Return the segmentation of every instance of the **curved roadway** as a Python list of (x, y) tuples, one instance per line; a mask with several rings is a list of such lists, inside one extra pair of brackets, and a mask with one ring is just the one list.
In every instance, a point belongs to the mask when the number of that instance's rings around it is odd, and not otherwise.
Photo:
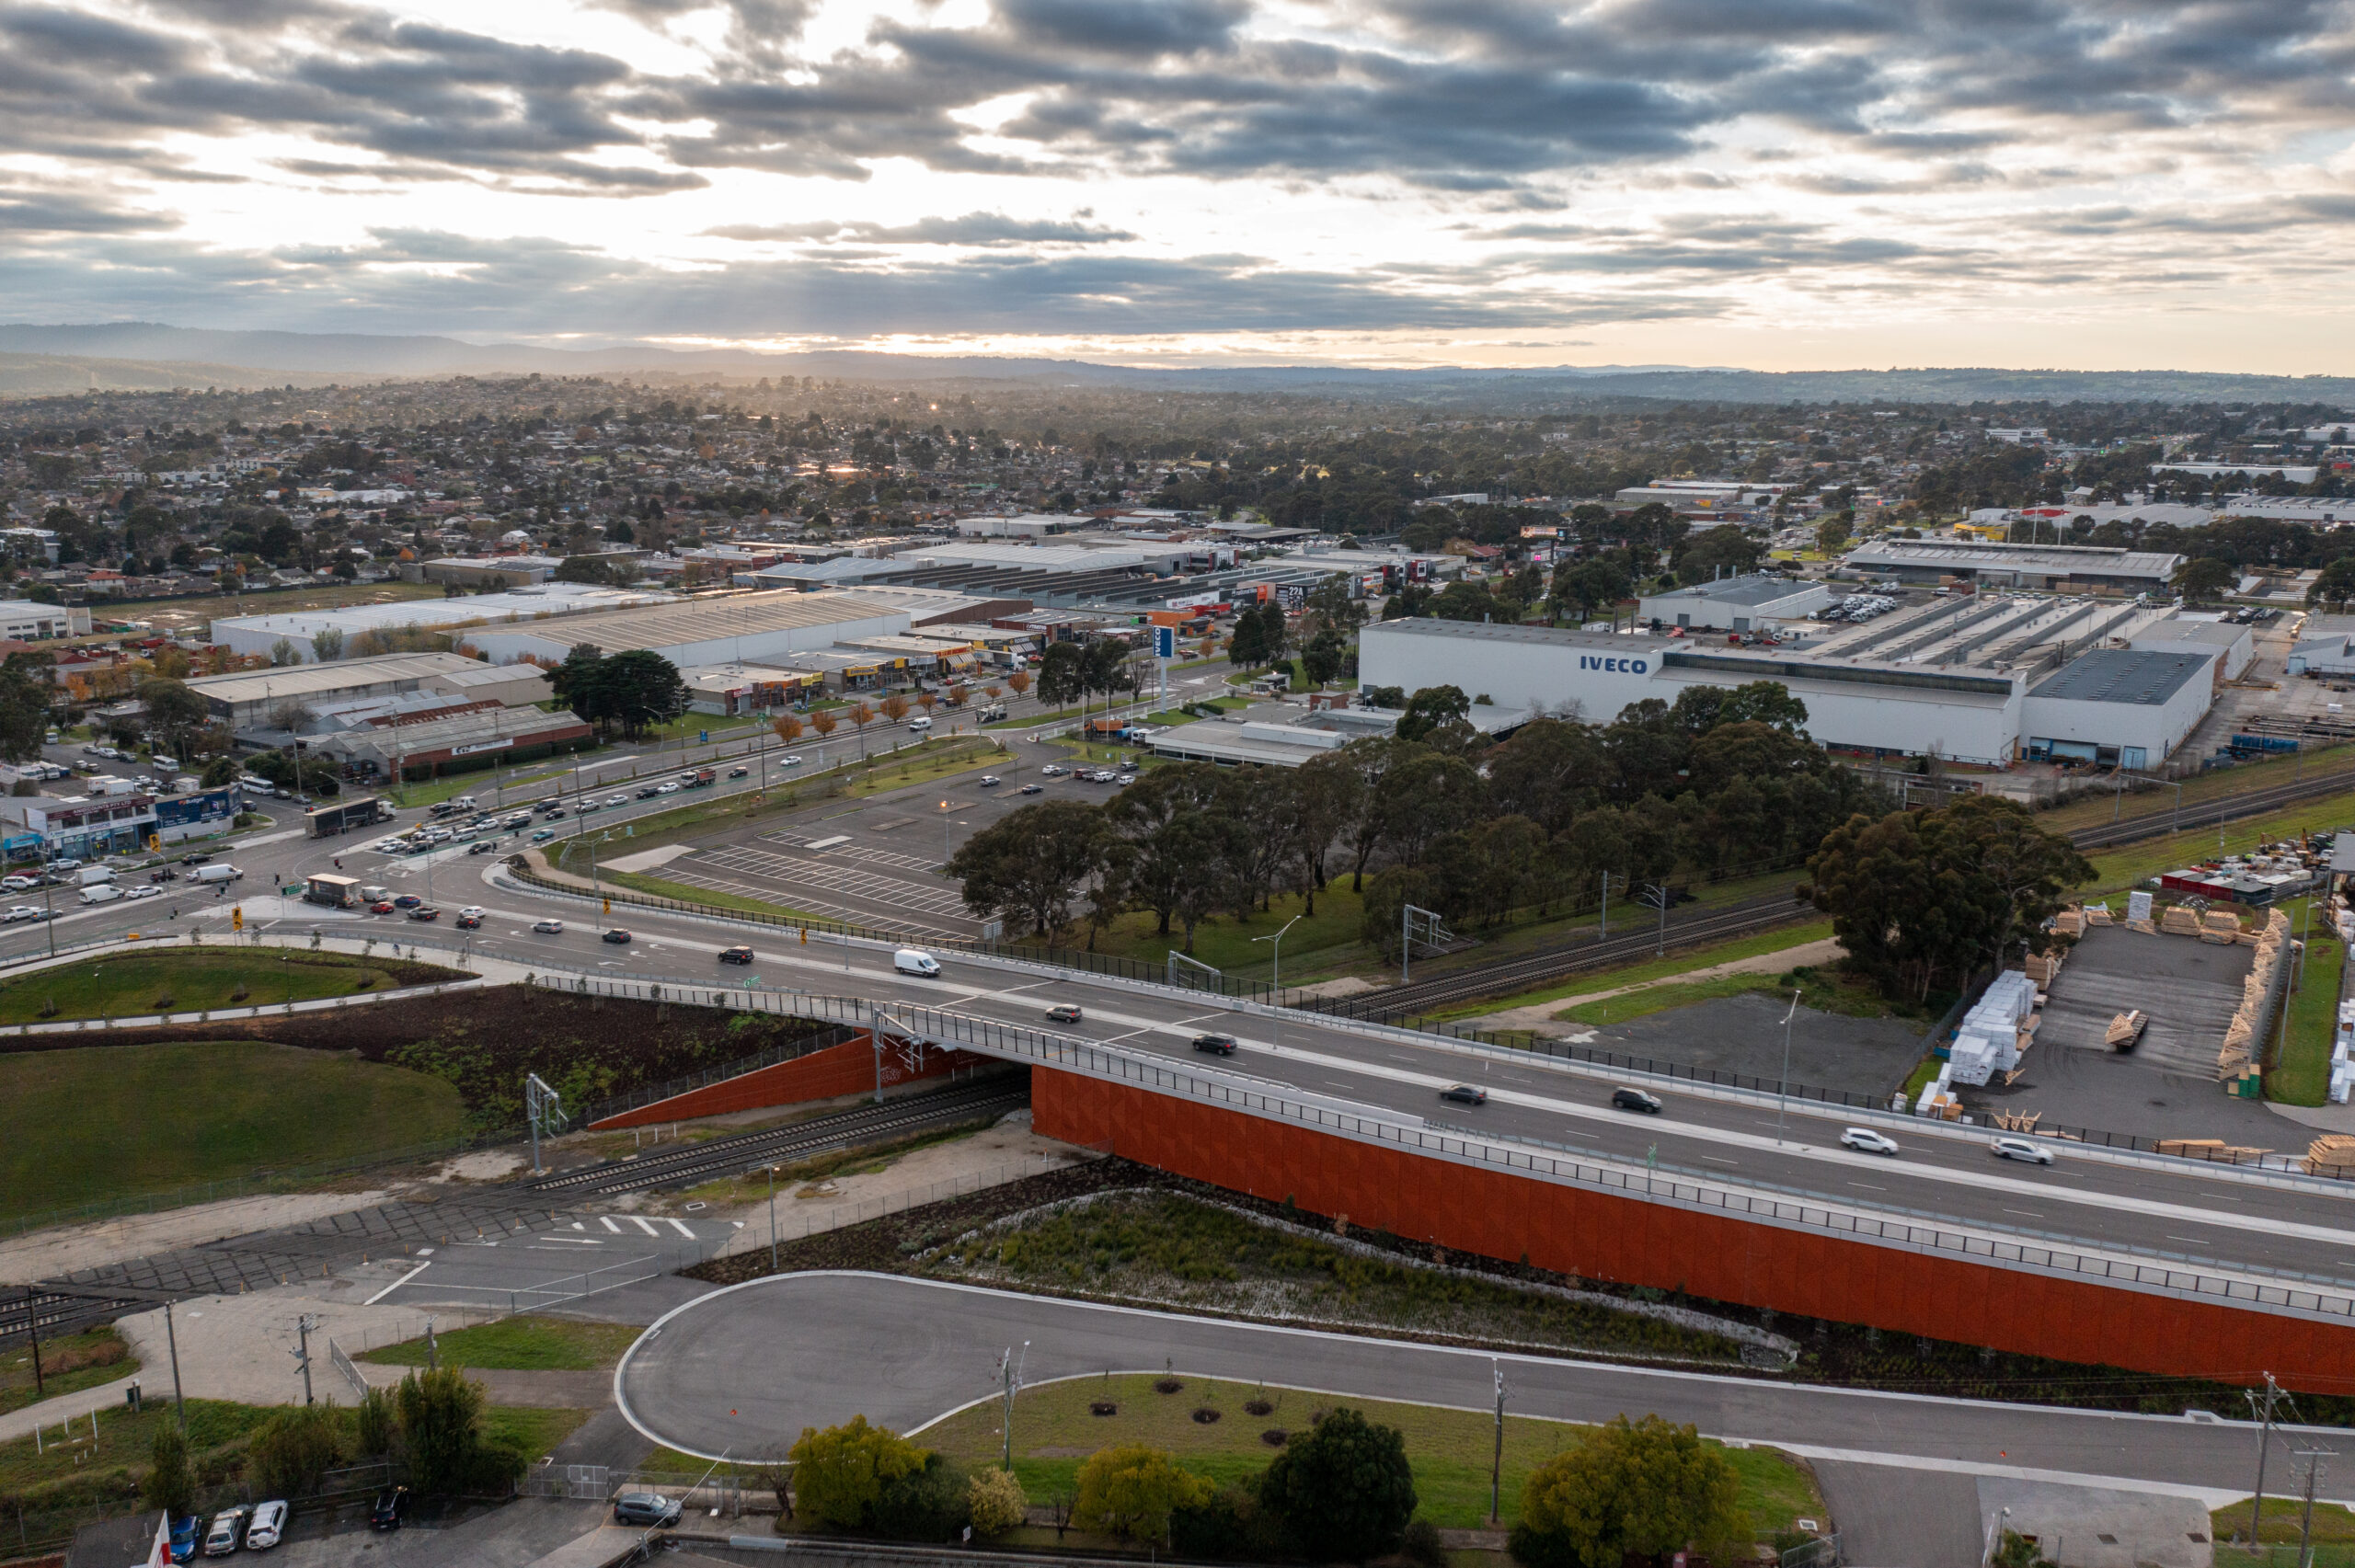
[(708, 1459), (780, 1458), (804, 1426), (826, 1426), (859, 1414), (905, 1433), (996, 1393), (998, 1358), (1010, 1346), (1026, 1357), (1027, 1384), (1114, 1372), (1162, 1372), (1265, 1383), (1338, 1396), (1490, 1410), (1494, 1368), (1502, 1368), (1513, 1414), (1587, 1423), (1654, 1412), (1721, 1438), (1771, 1444), (1812, 1458), (1989, 1475), (2021, 1475), (2218, 1497), (2246, 1495), (2255, 1436), (2246, 1423), (2123, 1414), (1877, 1393), (1524, 1355), (1499, 1354), (1124, 1309), (877, 1274), (811, 1273), (773, 1276), (707, 1294), (665, 1315), (634, 1345), (614, 1374), (616, 1401), (630, 1424), (658, 1444)]

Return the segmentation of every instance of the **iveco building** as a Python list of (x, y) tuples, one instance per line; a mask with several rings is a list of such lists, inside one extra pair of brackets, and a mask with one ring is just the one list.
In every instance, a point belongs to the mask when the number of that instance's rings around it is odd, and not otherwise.
[(1434, 620), (1393, 620), (1368, 625), (1361, 635), (1361, 684), (1418, 688), (1450, 684), (1503, 708), (1529, 709), (1600, 724), (1648, 697), (1672, 704), (1686, 685), (1735, 686), (1761, 681), (1779, 681), (1806, 704), (1809, 735), (1825, 746), (1886, 754), (1937, 754), (1964, 762), (2004, 763), (2015, 757), (2026, 681), (2011, 673), (1809, 658), (1786, 652), (1698, 647), (1688, 640)]

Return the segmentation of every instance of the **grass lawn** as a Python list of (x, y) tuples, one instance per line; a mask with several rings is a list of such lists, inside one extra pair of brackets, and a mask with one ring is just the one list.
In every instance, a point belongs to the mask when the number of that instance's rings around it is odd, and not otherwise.
[[(1072, 1493), (1086, 1456), (1112, 1444), (1141, 1443), (1172, 1452), (1186, 1470), (1222, 1484), (1255, 1478), (1280, 1450), (1261, 1436), (1269, 1430), (1305, 1432), (1315, 1413), (1346, 1405), (1403, 1433), (1422, 1517), (1442, 1528), (1476, 1528), (1487, 1522), (1495, 1422), (1489, 1413), (1343, 1398), (1275, 1387), (1190, 1378), (1172, 1395), (1153, 1391), (1157, 1374), (1143, 1373), (1083, 1378), (1036, 1386), (1017, 1394), (1014, 1419), (1015, 1472), (1035, 1504)], [(1774, 1449), (1722, 1449), (1740, 1474), (1742, 1501), (1755, 1532), (1763, 1539), (1800, 1516), (1822, 1517), (1822, 1505), (1803, 1470)], [(1581, 1441), (1584, 1427), (1507, 1414), (1500, 1502), (1507, 1525), (1517, 1520), (1521, 1484), (1536, 1465)], [(996, 1462), (1002, 1451), (1001, 1404), (991, 1400), (918, 1433), (916, 1440), (969, 1467)], [(1207, 1425), (1191, 1418), (1195, 1409), (1216, 1409), (1222, 1418)], [(1266, 1415), (1251, 1415), (1244, 1406), (1258, 1398), (1274, 1406)], [(1097, 1401), (1112, 1402), (1118, 1413), (1097, 1417), (1089, 1408)]]
[(2355, 791), (2288, 806), (2266, 816), (2223, 825), (2221, 848), (2216, 826), (2195, 829), (2089, 856), (2097, 869), (2097, 877), (2079, 892), (2093, 898), (2129, 890), (2154, 876), (2231, 853), (2246, 853), (2263, 842), (2295, 837), (2303, 830), (2331, 830), (2355, 820)]
[[(483, 1370), (593, 1370), (612, 1368), (643, 1330), (637, 1326), (580, 1322), (533, 1315), (520, 1315), (438, 1335), (439, 1354), (442, 1364)], [(378, 1347), (358, 1357), (374, 1363), (405, 1366), (427, 1366), (427, 1345), (422, 1338)]]
[[(1292, 984), (1303, 983), (1337, 963), (1345, 965), (1362, 957), (1362, 897), (1350, 891), (1346, 879), (1336, 879), (1315, 897), (1315, 914), (1303, 917), (1282, 940), (1283, 972)], [(1223, 915), (1199, 924), (1190, 957), (1238, 978), (1266, 980), (1271, 972), (1270, 943), (1253, 939), (1271, 936), (1304, 910), (1304, 900), (1295, 894), (1275, 898), (1269, 912), (1256, 912), (1246, 921)], [(1156, 933), (1156, 919), (1149, 910), (1120, 916), (1099, 937), (1096, 947), (1101, 952), (1158, 964), (1171, 949), (1185, 952), (1183, 927), (1175, 921), (1167, 937)]]
[(141, 1364), (111, 1325), (57, 1339), (46, 1340), (40, 1345), (43, 1375), (38, 1392), (31, 1352), (28, 1345), (0, 1353), (0, 1413), (46, 1400), (107, 1383), (138, 1371)]
[(64, 964), (25, 974), (0, 986), (0, 1024), (148, 1014), (163, 1011), (191, 1012), (343, 996), (419, 983), (425, 978), (461, 978), (458, 972), (407, 964), (385, 965), (337, 955), (224, 947), (170, 947)]
[(466, 1116), (457, 1088), (442, 1079), (345, 1055), (250, 1041), (211, 1041), (74, 1048), (0, 1055), (0, 1102), (9, 1106), (12, 1133), (0, 1142), (0, 1213), (15, 1216), (317, 1163), (391, 1155), (463, 1134)]
[[(1588, 1024), (1614, 1025), (1643, 1015), (1729, 996), (1764, 991), (1787, 1000), (1793, 987), (1788, 974), (1742, 973), (1687, 981), (1666, 981), (1573, 1007), (1556, 1015), (1562, 1019)], [(1875, 988), (1848, 979), (1828, 967), (1810, 967), (1797, 979), (1807, 1008), (1847, 1016), (1890, 1017), (1901, 1014)]]
[(481, 1428), (486, 1440), (510, 1439), (534, 1463), (552, 1453), (556, 1448), (594, 1413), (584, 1409), (494, 1406), (485, 1407)]
[(706, 735), (718, 739), (766, 726), (767, 715), (751, 714), (731, 715), (688, 714), (660, 726), (649, 727), (641, 737), (661, 743), (684, 740), (692, 744), (700, 743), (696, 738)]
[[(2302, 988), (2291, 997), (2288, 1027), (2280, 1056), (2263, 1079), (2267, 1098), (2280, 1103), (2315, 1107), (2326, 1104), (2345, 948), (2326, 925), (2316, 924), (2309, 934)], [(2294, 933), (2299, 909), (2287, 907)]]
[[(2221, 1564), (2258, 1563), (2290, 1568), (2295, 1562), (2295, 1545), (2301, 1538), (2303, 1504), (2292, 1497), (2269, 1492), (2261, 1528), (2262, 1542), (2274, 1550), (2263, 1557), (2225, 1546), (2236, 1537), (2247, 1539), (2253, 1509), (2247, 1500), (2211, 1512), (2211, 1537), (2219, 1548), (2215, 1558)], [(2355, 1513), (2341, 1505), (2317, 1501), (2313, 1507), (2311, 1538), (2315, 1568), (2355, 1568)]]
[[(1439, 1012), (1435, 1018), (1464, 1020), (1511, 1007), (1530, 1006), (1657, 980), (1669, 980), (1703, 967), (1775, 953), (1831, 937), (1832, 922), (1826, 919), (1782, 928), (1708, 947), (1611, 969), (1592, 971), (1517, 995), (1485, 1000)], [(1774, 976), (1728, 976), (1732, 980), (1771, 980)]]

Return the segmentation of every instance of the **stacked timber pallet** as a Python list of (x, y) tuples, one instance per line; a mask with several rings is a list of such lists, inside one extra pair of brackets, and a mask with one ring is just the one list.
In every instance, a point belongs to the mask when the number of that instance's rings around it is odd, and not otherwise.
[(2112, 926), (2115, 922), (2108, 906), (2104, 902), (2085, 906), (2082, 912), (2086, 927), (2102, 926)]
[(2202, 934), (2203, 928), (2199, 915), (2187, 907), (2179, 904), (2169, 906), (2162, 914), (2158, 922), (2158, 930), (2163, 933), (2198, 937)]
[(2032, 1133), (2044, 1113), (2016, 1113), (1995, 1112), (1989, 1116), (1992, 1123), (1999, 1130), (2019, 1133)]
[(2200, 935), (2201, 941), (2218, 944), (2232, 944), (2238, 941), (2243, 933), (2237, 916), (2230, 910), (2211, 909), (2203, 917)]
[(2116, 1016), (2106, 1031), (2105, 1045), (2114, 1052), (2124, 1052), (2131, 1049), (2138, 1042), (2148, 1023), (2147, 1015), (2140, 1010), (2133, 1010)]
[(2283, 910), (2269, 910), (2263, 931), (2252, 934), (2256, 956), (2249, 974), (2244, 980), (2244, 997), (2228, 1026), (2219, 1056), (2217, 1075), (2220, 1081), (2239, 1078), (2253, 1068), (2253, 1059), (2257, 1053), (2279, 966), (2289, 959), (2289, 922)]
[(2082, 935), (2085, 927), (2086, 914), (2083, 908), (2070, 907), (2061, 910), (2052, 920), (2052, 928), (2057, 934), (2073, 937)]
[(2338, 1134), (2327, 1134), (2314, 1139), (2302, 1163), (2309, 1173), (2342, 1179), (2355, 1179), (2355, 1137)]
[(2257, 1164), (2271, 1150), (2226, 1144), (2223, 1139), (2161, 1139), (2156, 1146), (2159, 1153), (2231, 1164)]

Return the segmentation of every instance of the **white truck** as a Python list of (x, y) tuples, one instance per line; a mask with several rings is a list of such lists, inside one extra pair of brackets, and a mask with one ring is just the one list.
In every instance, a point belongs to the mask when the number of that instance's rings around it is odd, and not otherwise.
[(121, 889), (107, 884), (82, 887), (78, 895), (80, 903), (84, 905), (98, 905), (121, 899), (125, 896)]
[(195, 869), (189, 879), (198, 885), (222, 884), (242, 879), (244, 875), (241, 869), (228, 864), (210, 864)]
[(114, 880), (114, 872), (110, 868), (101, 865), (85, 865), (76, 869), (73, 875), (77, 885), (86, 887), (109, 884)]

